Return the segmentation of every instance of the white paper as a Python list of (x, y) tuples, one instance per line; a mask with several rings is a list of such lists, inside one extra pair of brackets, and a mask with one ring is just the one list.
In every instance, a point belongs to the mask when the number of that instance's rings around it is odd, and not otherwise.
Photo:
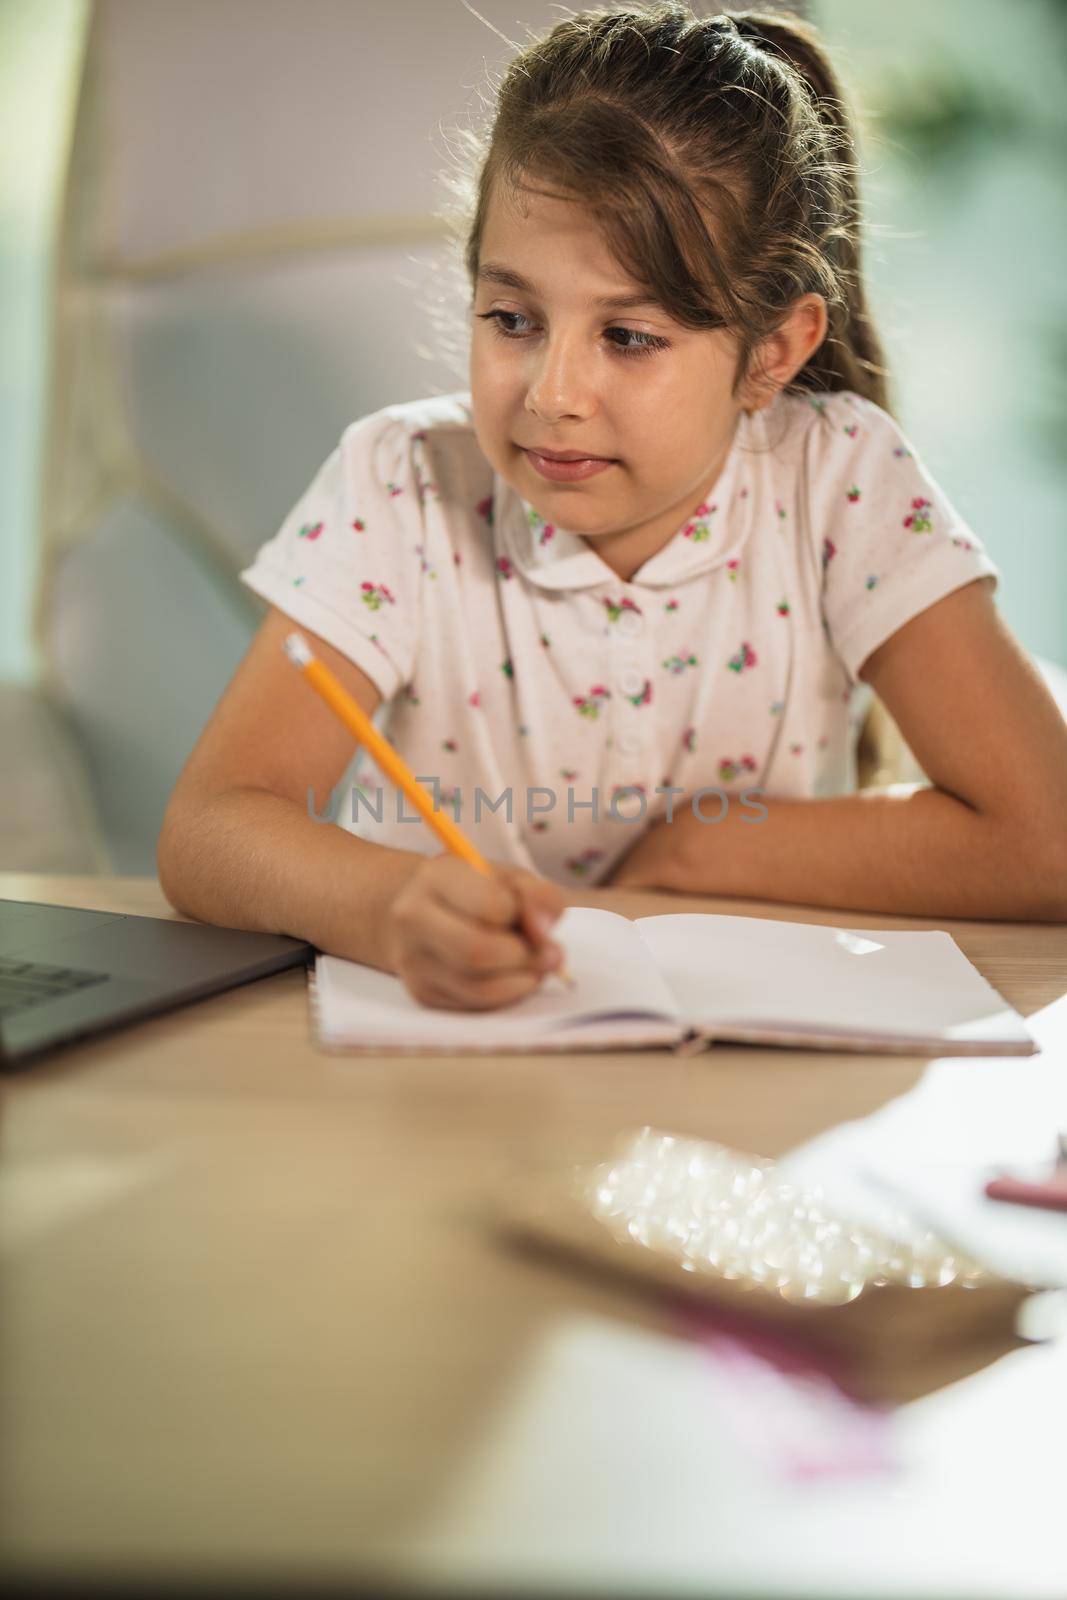
[[(1062, 1532), (1062, 1442), (1055, 1422), (1067, 1405), (1067, 1344), (1019, 1350), (974, 1375), (896, 1411), (890, 1422), (899, 1470), (797, 1484), (768, 1469), (762, 1456), (745, 1447), (720, 1406), (725, 1375), (694, 1343), (605, 1318), (571, 1315), (548, 1322), (516, 1354), (507, 1378), (441, 1494), (404, 1528), (404, 1572), (460, 1594), (503, 1593), (722, 1596), (832, 1596), (850, 1600), (899, 1600), (904, 1594), (951, 1600), (1060, 1600), (1067, 1591), (1067, 1551)], [(752, 1410), (753, 1430), (765, 1422), (763, 1408)]]
[(1027, 1020), (1041, 1052), (1028, 1060), (992, 1060), (963, 1056), (929, 1063), (915, 1087), (869, 1116), (831, 1128), (789, 1153), (778, 1165), (779, 1174), (801, 1183), (818, 1183), (836, 1206), (873, 1223), (888, 1207), (908, 1209), (917, 1228), (931, 1228), (993, 1270), (1023, 1281), (1052, 1288), (1067, 1284), (1067, 1214), (991, 1200), (984, 1193), (985, 1182), (998, 1171), (1026, 1172), (1053, 1161), (1059, 1133), (1067, 1130), (1067, 999), (1066, 995)]

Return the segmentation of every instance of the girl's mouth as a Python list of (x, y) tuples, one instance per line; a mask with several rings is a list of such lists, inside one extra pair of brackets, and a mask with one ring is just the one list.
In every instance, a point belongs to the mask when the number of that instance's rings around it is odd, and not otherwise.
[(613, 460), (601, 458), (582, 458), (566, 461), (555, 460), (541, 455), (531, 450), (524, 450), (525, 455), (540, 475), (550, 481), (559, 482), (577, 482), (596, 475), (617, 463)]

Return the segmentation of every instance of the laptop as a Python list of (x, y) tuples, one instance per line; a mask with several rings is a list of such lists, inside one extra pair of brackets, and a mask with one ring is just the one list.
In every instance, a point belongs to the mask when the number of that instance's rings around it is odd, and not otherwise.
[(287, 936), (222, 928), (211, 925), (0, 899), (0, 1066), (9, 1071), (30, 1063), (42, 1053), (309, 961), (317, 954), (313, 945)]

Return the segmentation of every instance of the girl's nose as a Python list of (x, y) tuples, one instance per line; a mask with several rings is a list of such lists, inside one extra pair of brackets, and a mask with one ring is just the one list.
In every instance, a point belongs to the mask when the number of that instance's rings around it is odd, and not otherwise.
[(547, 419), (566, 415), (581, 416), (587, 413), (592, 377), (591, 352), (580, 335), (545, 337), (539, 351), (534, 354), (529, 389), (531, 401), (542, 416)]

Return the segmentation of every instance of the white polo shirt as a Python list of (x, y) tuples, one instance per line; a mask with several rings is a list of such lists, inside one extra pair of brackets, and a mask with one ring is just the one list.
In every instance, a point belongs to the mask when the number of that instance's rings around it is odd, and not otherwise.
[[(480, 450), (471, 423), (470, 392), (460, 392), (385, 407), (351, 424), (279, 529), (239, 576), (250, 588), (353, 660), (378, 686), (385, 702), (376, 719), (400, 753), (489, 859), (518, 864), (560, 883), (601, 882), (646, 826), (705, 790), (699, 809), (710, 825), (732, 804), (757, 817), (759, 795), (801, 798), (852, 793), (856, 784), (855, 744), (872, 692), (857, 677), (866, 656), (914, 615), (976, 577), (1001, 574), (887, 412), (852, 391), (807, 398), (780, 393), (769, 408), (740, 420), (724, 467), (710, 495), (629, 581), (620, 580), (585, 539), (547, 521), (493, 469)], [(433, 832), (360, 751), (332, 796), (314, 795), (315, 811), (364, 838), (431, 855), (442, 848)]]

